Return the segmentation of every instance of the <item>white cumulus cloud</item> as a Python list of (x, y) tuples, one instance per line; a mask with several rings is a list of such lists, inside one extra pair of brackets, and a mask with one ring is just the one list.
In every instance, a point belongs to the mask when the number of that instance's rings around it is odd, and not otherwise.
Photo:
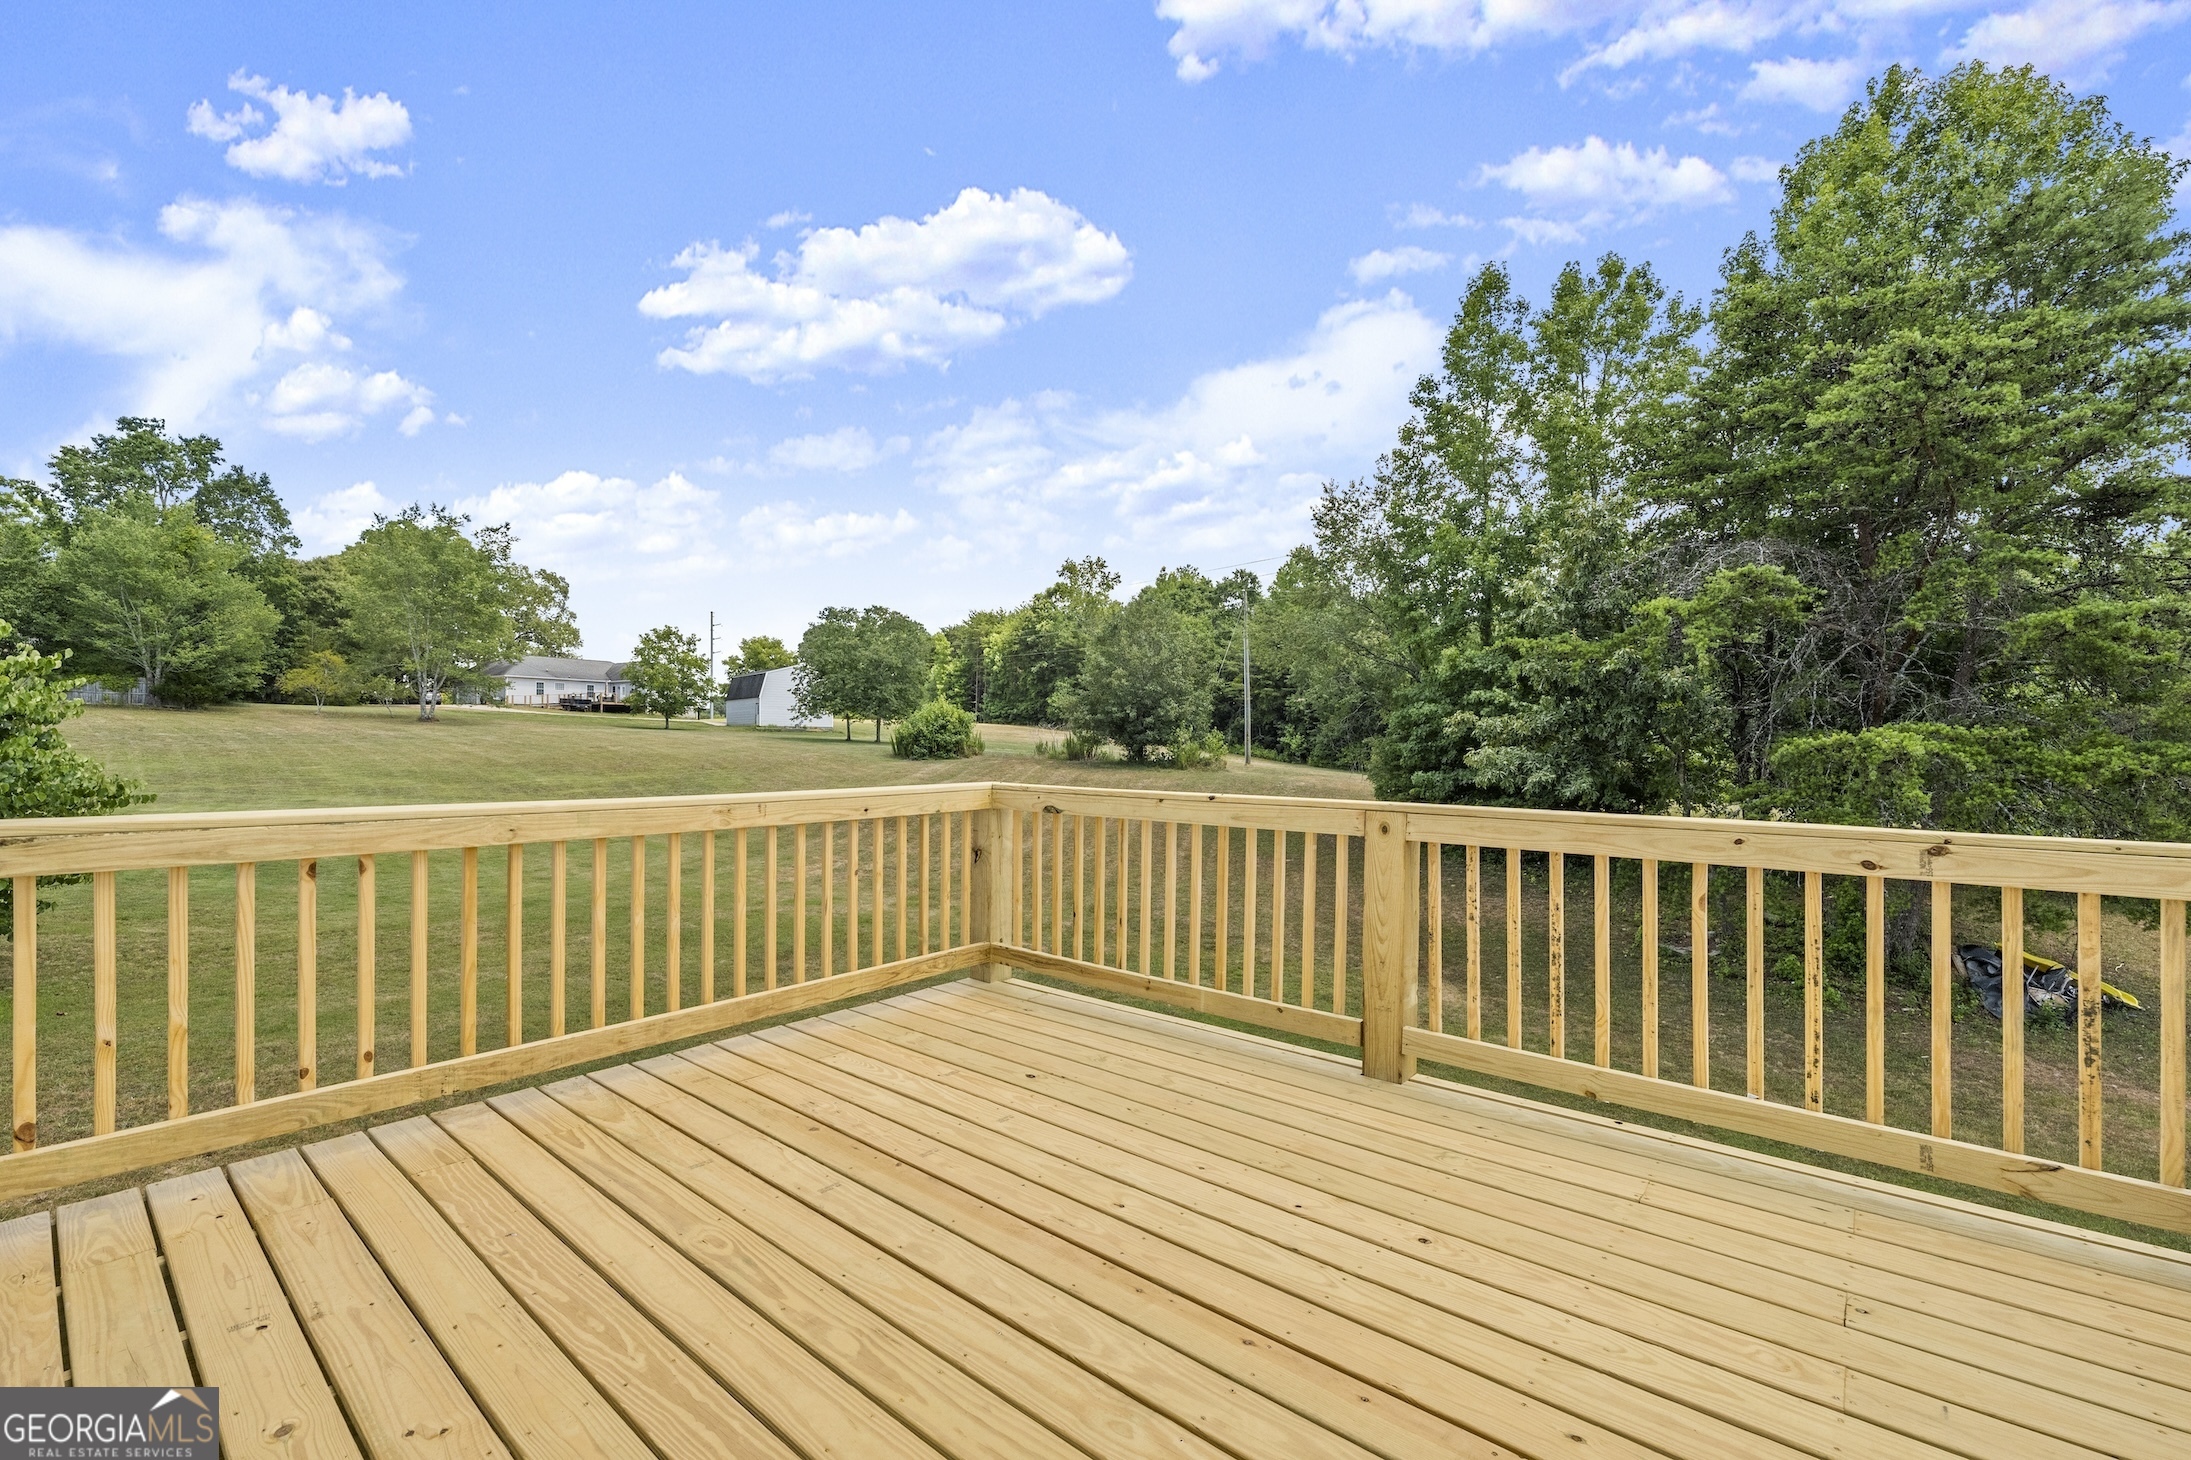
[(967, 187), (951, 204), (917, 221), (890, 216), (859, 228), (817, 228), (758, 269), (759, 248), (694, 244), (673, 261), (687, 277), (650, 291), (638, 303), (642, 313), (657, 319), (705, 319), (657, 357), (661, 364), (700, 373), (732, 373), (757, 382), (804, 376), (824, 367), (875, 372), (914, 362), (943, 367), (957, 354), (1062, 305), (1100, 302), (1117, 294), (1131, 277), (1130, 255), (1122, 242), (1047, 194), (1026, 188), (1002, 196)]
[(1070, 396), (1044, 392), (982, 408), (923, 442), (916, 465), (920, 480), (952, 501), (959, 518), (955, 533), (995, 553), (1078, 551), (1113, 545), (1139, 556), (1283, 549), (1305, 536), (1309, 508), (1326, 478), (1356, 471), (1386, 445), (1407, 413), (1407, 395), (1420, 375), (1435, 367), (1444, 330), (1396, 291), (1380, 300), (1351, 302), (1328, 310), (1295, 349), (1200, 376), (1170, 406), (1097, 412)]
[(1347, 56), (1374, 49), (1476, 52), (1510, 38), (1559, 33), (1590, 22), (1601, 8), (1584, 0), (1158, 0), (1157, 14), (1177, 26), (1167, 45), (1182, 79), (1195, 83), (1217, 73), (1225, 56), (1254, 61), (1288, 37), (1307, 48)]
[(1497, 183), (1525, 197), (1543, 220), (1574, 231), (1645, 218), (1666, 209), (1705, 206), (1730, 201), (1733, 195), (1727, 176), (1700, 156), (1675, 157), (1662, 147), (1645, 150), (1625, 141), (1615, 146), (1594, 134), (1578, 145), (1530, 148), (1502, 164), (1485, 165), (1478, 176), (1481, 183)]
[(2020, 10), (1991, 12), (1971, 25), (1958, 44), (1947, 52), (1946, 60), (1979, 59), (1999, 65), (2030, 64), (2075, 85), (2097, 80), (2121, 59), (2128, 44), (2146, 32), (2174, 26), (2191, 14), (2191, 4), (2183, 0), (2037, 0)]
[(1826, 114), (1840, 110), (1854, 94), (1865, 71), (1860, 61), (1848, 57), (1829, 59), (1793, 57), (1752, 63), (1752, 77), (1739, 94), (1743, 100), (1772, 103), (1792, 103)]
[(911, 445), (909, 437), (895, 436), (878, 443), (867, 429), (850, 425), (831, 432), (790, 437), (773, 445), (767, 453), (766, 466), (780, 472), (823, 472), (850, 473), (863, 471), (890, 457), (904, 453)]
[[(384, 92), (361, 96), (346, 87), (340, 99), (291, 89), (240, 70), (229, 77), (228, 89), (249, 99), (232, 112), (219, 113), (210, 100), (201, 100), (188, 108), (187, 121), (191, 134), (230, 144), (224, 156), (229, 165), (255, 177), (342, 185), (351, 175), (376, 178), (400, 176), (405, 169), (372, 155), (405, 144), (413, 133), (407, 108)], [(251, 101), (263, 102), (272, 114), (272, 129), (262, 131), (268, 119)]]
[(312, 442), (356, 430), (367, 417), (408, 406), (397, 427), (406, 436), (415, 435), (434, 420), (432, 392), (392, 370), (361, 374), (331, 361), (317, 360), (297, 365), (282, 376), (265, 396), (266, 425), (274, 431)]
[(1411, 274), (1434, 271), (1445, 267), (1451, 261), (1450, 255), (1411, 245), (1390, 250), (1377, 249), (1350, 260), (1348, 272), (1359, 284), (1368, 285)]
[(861, 553), (907, 535), (919, 528), (918, 520), (907, 510), (868, 512), (850, 510), (816, 513), (798, 503), (782, 502), (755, 507), (742, 515), (737, 524), (738, 535), (748, 547), (796, 561), (818, 557), (841, 558)]
[(352, 342), (334, 327), (338, 316), (383, 308), (401, 289), (383, 234), (339, 216), (305, 213), (248, 200), (217, 202), (187, 196), (160, 211), (157, 242), (122, 241), (33, 224), (0, 226), (0, 348), (17, 339), (49, 343), (117, 362), (128, 375), (118, 394), (128, 409), (187, 428), (228, 415), (258, 378), (347, 352)]
[(1403, 207), (1396, 205), (1387, 210), (1395, 227), (1406, 229), (1428, 229), (1444, 227), (1471, 228), (1479, 226), (1478, 220), (1462, 212), (1448, 212), (1431, 205), (1417, 202)]

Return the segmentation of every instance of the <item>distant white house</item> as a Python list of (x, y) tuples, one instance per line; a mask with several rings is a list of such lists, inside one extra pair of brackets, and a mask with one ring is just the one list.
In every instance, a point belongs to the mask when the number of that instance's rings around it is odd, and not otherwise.
[(487, 665), (487, 676), (501, 680), (505, 686), (504, 702), (513, 705), (556, 705), (568, 697), (610, 703), (622, 703), (631, 688), (623, 678), (624, 663), (601, 660), (539, 656), (528, 656), (517, 660)]
[(800, 717), (795, 706), (794, 667), (784, 667), (738, 675), (728, 682), (725, 706), (726, 725), (825, 729), (834, 728), (833, 716)]

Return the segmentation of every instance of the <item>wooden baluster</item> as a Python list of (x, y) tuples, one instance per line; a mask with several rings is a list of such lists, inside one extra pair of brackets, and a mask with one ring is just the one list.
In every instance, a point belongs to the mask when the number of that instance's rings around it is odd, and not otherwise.
[(2024, 932), (2022, 888), (2001, 888), (2001, 955), (2003, 974), (2001, 1009), (2003, 1080), (2001, 1149), (2019, 1155), (2024, 1148), (2024, 1000), (2021, 983)]
[(592, 878), (590, 893), (591, 931), (590, 991), (590, 1028), (601, 1028), (606, 1022), (608, 841), (603, 837), (593, 841)]
[(1022, 864), (1026, 851), (1023, 841), (1023, 814), (1016, 810), (1000, 814), (1006, 827), (1004, 848), (1006, 881), (1006, 928), (1002, 941), (1015, 946), (1020, 945), (1022, 936), (1023, 898), (1022, 888), (1024, 868)]
[(1302, 906), (1302, 929), (1300, 939), (1302, 970), (1300, 1005), (1305, 1008), (1315, 1008), (1314, 987), (1317, 957), (1316, 943), (1318, 922), (1319, 879), (1318, 874), (1318, 833), (1304, 833), (1303, 846)]
[(34, 875), (16, 875), (12, 880), (12, 1147), (17, 1153), (35, 1149), (37, 1134), (37, 879)]
[(821, 828), (821, 913), (820, 976), (826, 978), (834, 972), (834, 918), (835, 896), (834, 868), (835, 850), (835, 823), (822, 823)]
[[(934, 816), (925, 814), (921, 818), (920, 847), (919, 921), (920, 925), (919, 953), (926, 955), (941, 944), (932, 940), (932, 912), (931, 893), (936, 871), (934, 859)], [(1015, 930), (1018, 924), (1017, 886), (1015, 882)]]
[(1525, 881), (1520, 848), (1509, 846), (1506, 850), (1504, 894), (1506, 937), (1507, 989), (1506, 995), (1507, 1043), (1510, 1048), (1523, 1048), (1523, 993), (1522, 896)]
[(763, 931), (763, 988), (768, 991), (777, 987), (779, 979), (779, 940), (781, 872), (779, 850), (779, 827), (771, 826), (765, 830), (763, 850), (764, 876), (763, 901), (764, 926)]
[(357, 923), (356, 1060), (356, 1079), (369, 1078), (376, 1070), (377, 889), (375, 859), (370, 854), (358, 857)]
[(108, 870), (93, 873), (93, 1014), (94, 1048), (93, 1134), (102, 1136), (115, 1130), (117, 1098), (117, 901), (116, 874)]
[(567, 874), (568, 852), (567, 842), (557, 841), (551, 847), (550, 930), (550, 1037), (560, 1037), (566, 1033), (567, 943)]
[[(856, 968), (883, 961), (885, 929), (885, 893), (883, 823), (879, 817), (868, 822), (868, 845), (871, 858), (869, 867), (872, 911), (866, 938), (862, 937), (857, 925), (860, 877), (860, 841), (857, 823), (852, 826), (853, 886), (852, 910), (853, 916), (852, 955), (847, 966)], [(1000, 897), (998, 908), (1000, 922), (1005, 899)], [(1002, 837), (1000, 829), (998, 855), (1002, 856)], [(859, 955), (862, 948), (866, 950), (865, 962)]]
[(2185, 1184), (2186, 1032), (2186, 901), (2179, 899), (2163, 899), (2160, 903), (2160, 963), (2159, 1182), (2179, 1188)]
[(646, 964), (645, 889), (647, 866), (647, 837), (636, 836), (631, 839), (631, 866), (629, 896), (630, 955), (629, 1004), (630, 1017), (635, 1020), (645, 1016), (645, 968)]
[(1597, 854), (1593, 864), (1594, 982), (1594, 1062), (1602, 1068), (1611, 1066), (1611, 958), (1609, 857)]
[(1428, 925), (1428, 1006), (1425, 1011), (1426, 1027), (1433, 1032), (1443, 1032), (1444, 976), (1442, 885), (1443, 844), (1432, 842), (1425, 845), (1424, 852), (1428, 865), (1426, 921)]
[(460, 938), (460, 1054), (468, 1056), (477, 1052), (476, 1012), (478, 957), (478, 848), (463, 848), (461, 866)]
[(1814, 870), (1804, 872), (1803, 894), (1804, 920), (1803, 1096), (1805, 1108), (1816, 1112), (1823, 1109), (1823, 955), (1822, 874)]
[[(1085, 816), (1075, 817), (1079, 835), (1079, 847), (1074, 882), (1074, 903), (1075, 943), (1080, 957), (1087, 962), (1092, 952), (1100, 957), (1100, 930), (1087, 918), (1091, 875), (1095, 878), (1096, 896), (1100, 898), (1100, 867), (1094, 863), (1100, 835), (1098, 823)], [(1091, 934), (1096, 945), (1091, 949)]]
[(1242, 949), (1243, 995), (1254, 997), (1256, 989), (1256, 972), (1259, 856), (1260, 830), (1253, 826), (1244, 829)]
[(1066, 839), (1066, 817), (1060, 812), (1053, 819), (1051, 829), (1051, 929), (1050, 952), (1063, 956), (1069, 952), (1063, 940), (1063, 933), (1066, 903), (1064, 888), (1068, 855)]
[(1273, 842), (1270, 974), (1271, 997), (1274, 1002), (1283, 1003), (1285, 999), (1284, 955), (1286, 867), (1288, 833), (1282, 829), (1274, 829), (1272, 833)]
[(1353, 838), (1342, 834), (1335, 836), (1334, 881), (1335, 890), (1332, 935), (1333, 978), (1331, 1012), (1344, 1015), (1347, 1004), (1347, 961), (1349, 927), (1352, 920), (1349, 893), (1350, 864)]
[(699, 921), (700, 931), (700, 1000), (704, 1005), (715, 1002), (716, 967), (715, 963), (717, 834), (711, 830), (701, 833), (701, 904)]
[(1470, 843), (1465, 849), (1465, 956), (1467, 961), (1465, 999), (1465, 1034), (1471, 1040), (1481, 1040), (1482, 1031), (1481, 846)]
[(1404, 938), (1401, 963), (1406, 996), (1405, 1007), (1407, 1016), (1401, 1025), (1402, 1031), (1416, 1028), (1415, 1016), (1420, 1012), (1415, 1007), (1420, 997), (1423, 910), (1423, 876), (1425, 847), (1411, 841), (1405, 849), (1404, 866), (1405, 884), (1403, 922)]
[(1168, 980), (1177, 981), (1178, 929), (1177, 911), (1180, 898), (1178, 855), (1179, 826), (1167, 820), (1163, 839), (1164, 881), (1164, 977)]
[(318, 862), (312, 858), (299, 862), (298, 909), (297, 1077), (299, 1090), (316, 1089), (316, 1023)]
[(1691, 1006), (1692, 1084), (1699, 1088), (1710, 1088), (1709, 896), (1710, 890), (1710, 866), (1704, 863), (1693, 863), (1691, 869)]
[(1197, 823), (1190, 828), (1190, 871), (1191, 893), (1189, 905), (1189, 982), (1196, 987), (1202, 984), (1202, 952), (1204, 827)]
[(665, 901), (665, 1009), (673, 1013), (681, 1008), (682, 963), (681, 953), (682, 913), (681, 901), (683, 876), (681, 833), (671, 832), (666, 838)]
[(168, 1119), (179, 1119), (189, 1112), (189, 869), (178, 867), (168, 869)]
[(1764, 918), (1765, 884), (1763, 867), (1751, 866), (1746, 869), (1746, 1090), (1751, 1099), (1763, 1099), (1765, 1066), (1764, 1033)]
[(1109, 818), (1097, 818), (1094, 832), (1094, 908), (1093, 925), (1094, 961), (1100, 964), (1106, 962), (1105, 945), (1107, 925), (1107, 899), (1106, 895), (1111, 823)]
[(1648, 1078), (1657, 1078), (1659, 1061), (1659, 943), (1659, 870), (1657, 858), (1647, 858), (1642, 861), (1641, 884), (1641, 950), (1642, 1046), (1641, 1071)]
[[(897, 818), (896, 914), (896, 957), (900, 962), (910, 956), (908, 944), (908, 817), (902, 815)], [(1017, 862), (1015, 857), (1009, 868), (1012, 875), (1011, 935), (1006, 941), (1017, 942), (1018, 912), (1017, 887)], [(1018, 844), (1018, 812), (1012, 814), (1012, 834), (1009, 840), (1015, 852)]]
[(951, 813), (944, 811), (938, 820), (936, 828), (936, 850), (940, 854), (936, 860), (936, 913), (936, 947), (955, 947), (951, 941)]
[(511, 843), (506, 850), (506, 906), (505, 993), (506, 1015), (505, 1047), (515, 1047), (523, 1042), (523, 877), (524, 851), (521, 843)]
[(1115, 865), (1113, 928), (1113, 964), (1123, 970), (1128, 965), (1127, 945), (1129, 902), (1129, 877), (1130, 845), (1128, 839), (1129, 820), (1120, 817), (1115, 828)]
[(1940, 1139), (1953, 1139), (1952, 1095), (1953, 1083), (1953, 884), (1935, 881), (1931, 890), (1931, 1134)]
[(1220, 826), (1216, 828), (1215, 864), (1215, 955), (1214, 986), (1221, 991), (1228, 990), (1229, 984), (1230, 827)]
[(2102, 1018), (2104, 1001), (2102, 986), (2101, 894), (2084, 891), (2078, 895), (2077, 933), (2079, 1165), (2089, 1169), (2103, 1168)]
[(1551, 851), (1548, 855), (1548, 1050), (1554, 1058), (1565, 1058), (1565, 997), (1566, 987), (1565, 938), (1565, 895), (1564, 853)]
[(255, 863), (236, 863), (235, 924), (236, 974), (234, 984), (235, 1016), (235, 1105), (247, 1105), (255, 1101), (255, 972), (256, 958)]
[(429, 1054), (428, 1019), (429, 909), (428, 852), (415, 851), (410, 854), (411, 886), (410, 905), (409, 1066), (416, 1069), (427, 1063)]
[(965, 862), (960, 880), (960, 922), (962, 943), (971, 940), (973, 909), (972, 905), (974, 870), (974, 819), (977, 813), (961, 813), (961, 841)]
[(1866, 1121), (1883, 1125), (1885, 1118), (1885, 942), (1886, 920), (1883, 877), (1871, 876), (1866, 879)]
[(1153, 928), (1152, 877), (1153, 823), (1144, 817), (1141, 821), (1138, 972), (1146, 976), (1153, 974), (1152, 957)]
[(730, 834), (730, 981), (730, 997), (741, 1001), (745, 995), (745, 981), (748, 949), (744, 946), (752, 939), (752, 929), (747, 928), (747, 905), (752, 902), (752, 887), (746, 882), (753, 869), (748, 867), (747, 842), (752, 839), (743, 825)]
[(1045, 947), (1044, 908), (1045, 871), (1048, 864), (1044, 856), (1046, 815), (1038, 809), (1030, 814), (1030, 841), (1027, 897), (1028, 903), (1028, 929), (1030, 946), (1039, 950)]

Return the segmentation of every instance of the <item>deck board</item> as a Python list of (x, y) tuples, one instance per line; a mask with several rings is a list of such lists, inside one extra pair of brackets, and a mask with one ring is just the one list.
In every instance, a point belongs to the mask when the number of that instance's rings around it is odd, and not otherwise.
[(0, 1383), (219, 1383), (230, 1453), (290, 1457), (880, 1457), (884, 1460), (1223, 1460), (1226, 1456), (1503, 1460), (1510, 1456), (2171, 1457), (2191, 1452), (2191, 1262), (2181, 1255), (1436, 1080), (1389, 1086), (1316, 1052), (1026, 983), (942, 985), (0, 1224)]

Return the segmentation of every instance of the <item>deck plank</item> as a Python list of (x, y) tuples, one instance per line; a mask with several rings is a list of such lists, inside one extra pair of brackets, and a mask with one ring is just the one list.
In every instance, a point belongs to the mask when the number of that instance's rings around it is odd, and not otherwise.
[(964, 1459), (1010, 1460), (1016, 1456), (1068, 1456), (1073, 1448), (997, 1393), (753, 1231), (546, 1093), (526, 1090), (488, 1102), (723, 1283), (790, 1332), (819, 1356), (838, 1356), (844, 1372), (945, 1454)]
[(648, 1448), (480, 1261), (363, 1132), (305, 1146), (304, 1154), (323, 1184), (519, 1460), (648, 1460)]
[(510, 1452), (297, 1151), (287, 1150), (231, 1165), (227, 1173), (323, 1370), (335, 1388), (358, 1439), (372, 1460), (509, 1459)]
[[(712, 1277), (709, 1272), (533, 1141), (521, 1128), (485, 1104), (437, 1112), (434, 1120), (654, 1323), (698, 1358), (735, 1394), (806, 1455), (885, 1460), (934, 1460), (938, 1453), (889, 1410)], [(862, 1335), (851, 1333), (837, 1358), (857, 1357)]]
[[(1189, 1213), (1170, 1234), (1126, 1220), (1130, 1194), (1103, 1192), (1084, 1202), (1071, 1193), (1085, 1173), (1043, 1153), (1002, 1151), (1000, 1165), (953, 1148), (958, 1123), (917, 1108), (896, 1109), (898, 1098), (752, 1039), (690, 1053), (708, 1068), (743, 1082), (760, 1079), (766, 1092), (871, 1145), (930, 1170), (1041, 1227), (1189, 1298), (1222, 1309), (1272, 1342), (1287, 1344), (1494, 1442), (1524, 1452), (1643, 1455), (1645, 1448), (1550, 1401), (1550, 1383), (1529, 1381), (1511, 1387), (1377, 1329), (1341, 1316), (1204, 1254)], [(812, 1098), (816, 1093), (839, 1097), (826, 1103)], [(861, 1102), (875, 1097), (876, 1112)]]
[[(1120, 1455), (1197, 1455), (1219, 1460), (1218, 1436), (1262, 1454), (1367, 1458), (1368, 1452), (1342, 1436), (1268, 1404), (1251, 1404), (1231, 1384), (1114, 1320), (860, 1187), (849, 1186), (818, 1164), (757, 1135), (646, 1071), (627, 1066), (599, 1072), (591, 1079), (728, 1163), (711, 1169), (724, 1180), (716, 1189), (747, 1217), (772, 1206), (797, 1234), (826, 1233), (831, 1222), (992, 1316), (998, 1327), (988, 1331), (999, 1375), (1024, 1386), (1071, 1426), (1060, 1430), (1085, 1446)], [(734, 1170), (782, 1195), (765, 1201), (729, 1176)], [(849, 1274), (858, 1257), (831, 1253)]]
[[(680, 1056), (664, 1056), (641, 1066), (664, 1081), (812, 1161), (824, 1171), (855, 1180), (879, 1195), (984, 1249), (1025, 1274), (1116, 1318), (1170, 1351), (1179, 1363), (1183, 1381), (1199, 1386), (1202, 1368), (1219, 1377), (1194, 1393), (1201, 1410), (1223, 1409), (1226, 1419), (1210, 1414), (1208, 1424), (1234, 1423), (1234, 1384), (1339, 1433), (1352, 1433), (1378, 1452), (1410, 1460), (1497, 1456), (1509, 1453), (1288, 1347), (1270, 1343), (1222, 1313), (1194, 1303), (1077, 1247), (1056, 1241), (1031, 1224), (919, 1168), (850, 1138)], [(718, 1150), (745, 1150), (747, 1144), (718, 1130), (680, 1125)], [(649, 1107), (674, 1121), (670, 1108)]]
[(41, 1211), (0, 1223), (0, 1386), (55, 1387), (65, 1382), (51, 1214)]
[[(1170, 1067), (1129, 1067), (1112, 1076), (1095, 1067), (1104, 1057), (1072, 1045), (1056, 1056), (1038, 1027), (1019, 1023), (997, 1025), (1010, 1041), (989, 1038), (961, 1013), (956, 1025), (902, 1008), (889, 1014), (826, 1021), (1009, 1078), (1022, 1060), (1041, 1073), (1040, 1091), (1075, 1107), (1080, 1128), (1102, 1130), (1085, 1113), (1124, 1114), (1141, 1130), (1174, 1143), (1157, 1159), (1455, 1274), (1493, 1282), (1506, 1292), (1550, 1302), (1578, 1318), (1596, 1320), (1816, 1403), (1824, 1403), (1940, 1446), (1996, 1454), (2028, 1426), (2069, 1444), (2161, 1459), (2181, 1453), (2191, 1435), (2155, 1421), (2163, 1406), (2138, 1421), (2071, 1396), (2048, 1395), (1893, 1344), (1865, 1342), (1841, 1327), (1756, 1303), (1737, 1292), (1689, 1279), (1658, 1282), (1643, 1296), (1579, 1276), (1553, 1237), (1532, 1228), (1508, 1239), (1527, 1259), (1478, 1244), (1487, 1222), (1392, 1181), (1382, 1154), (1354, 1151), (1310, 1130), (1294, 1130), (1282, 1144), (1266, 1140), (1268, 1119), (1230, 1112), (1214, 1089), (1172, 1104), (1148, 1081)], [(1247, 1102), (1259, 1097), (1253, 1088), (1237, 1092)], [(1851, 1358), (1869, 1366), (1849, 1373)], [(1726, 1323), (1731, 1308), (1744, 1326)]]
[(223, 1455), (353, 1460), (361, 1454), (271, 1267), (221, 1170), (216, 1168), (148, 1185), (145, 1195), (203, 1382), (219, 1388)]
[[(1735, 1431), (1748, 1429), (1756, 1453), (1771, 1453), (1773, 1443), (1815, 1454), (1917, 1456), (1937, 1453), (1934, 1447), (1847, 1417), (1840, 1409), (1838, 1376), (1820, 1372), (1775, 1393), (1753, 1377), (1549, 1306), (1522, 1289), (1511, 1293), (1307, 1218), (1287, 1190), (1243, 1195), (1222, 1183), (1213, 1163), (1167, 1165), (1163, 1139), (1151, 1130), (1152, 1113), (1123, 1101), (1118, 1122), (1092, 1121), (1045, 1090), (1027, 1086), (1034, 1073), (1010, 1058), (1010, 1045), (990, 1051), (987, 1072), (961, 1068), (841, 1025), (816, 1024), (780, 1044), (827, 1044), (855, 1056), (839, 1066), (867, 1073), (886, 1065), (947, 1092), (938, 1108), (963, 1115), (962, 1101), (985, 1103), (1035, 1124), (1015, 1130), (1016, 1138), (1089, 1167), (1100, 1164), (1141, 1195), (1197, 1215), (1217, 1237), (1195, 1244), (1212, 1252), (1224, 1240), (1259, 1272), (1284, 1274), (1286, 1286), (1335, 1310), (1412, 1337), (1429, 1350), (1518, 1373), (1540, 1370), (1566, 1394), (1592, 1394), (1621, 1412), (1620, 1424), (1638, 1441), (1683, 1450), (1733, 1444)], [(1460, 1336), (1438, 1342), (1433, 1311), (1466, 1325)], [(1260, 1242), (1286, 1255), (1260, 1255)]]
[[(2118, 1308), (2097, 1317), (2099, 1328), (2076, 1321), (2095, 1317), (2091, 1304), (2065, 1301), (2049, 1309), (2058, 1291), (2017, 1288), (2013, 1275), (2019, 1252), (2000, 1253), (1994, 1270), (1934, 1269), (1929, 1280), (1808, 1250), (1767, 1214), (1730, 1210), (1716, 1223), (1650, 1204), (1651, 1179), (1622, 1177), (1626, 1190), (1609, 1190), (1579, 1177), (1556, 1141), (1533, 1130), (1480, 1131), (1436, 1120), (1444, 1111), (1368, 1081), (1337, 1082), (1298, 1074), (1276, 1075), (1259, 1112), (1266, 1121), (1274, 1102), (1293, 1120), (1313, 1119), (1318, 1130), (1376, 1151), (1405, 1155), (1417, 1169), (1406, 1181), (1456, 1180), (1472, 1204), (1499, 1206), (1509, 1196), (1533, 1207), (1530, 1223), (1549, 1221), (1582, 1233), (1605, 1249), (1641, 1258), (1671, 1272), (1734, 1272), (1726, 1285), (1931, 1351), (1951, 1363), (1976, 1365), (2057, 1392), (2130, 1388), (2191, 1387), (2191, 1367), (2178, 1352), (2174, 1319)], [(1217, 1099), (1262, 1071), (1236, 1057), (1222, 1057), (1202, 1079)], [(1199, 1043), (1156, 1052), (1166, 1070), (1194, 1075), (1197, 1056), (1212, 1051)], [(2154, 1402), (2180, 1403), (2174, 1394)], [(1892, 1250), (1879, 1260), (1900, 1261)]]
[(74, 1385), (188, 1387), (195, 1382), (169, 1297), (141, 1191), (133, 1188), (61, 1207), (56, 1214), (63, 1310)]
[(373, 1129), (374, 1141), (644, 1439), (666, 1460), (728, 1456), (795, 1460), (794, 1452), (491, 1177), (455, 1140), (424, 1116)]

